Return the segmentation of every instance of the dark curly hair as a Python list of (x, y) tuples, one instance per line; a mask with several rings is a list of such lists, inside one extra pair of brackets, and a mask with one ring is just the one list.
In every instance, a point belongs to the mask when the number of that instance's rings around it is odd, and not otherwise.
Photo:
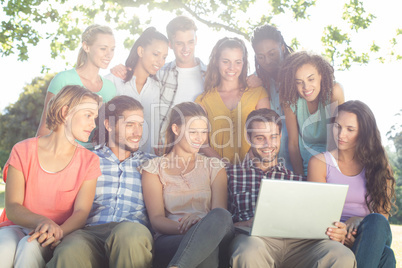
[(356, 115), (358, 123), (358, 135), (355, 156), (361, 162), (365, 168), (366, 187), (367, 191), (365, 197), (367, 206), (371, 212), (391, 214), (393, 207), (397, 212), (397, 207), (395, 204), (395, 179), (392, 173), (387, 156), (381, 142), (381, 138), (374, 115), (369, 107), (364, 103), (355, 99), (354, 101), (348, 101), (338, 106), (337, 109), (338, 114), (342, 111), (352, 113)]
[(126, 76), (124, 80), (126, 82), (130, 81), (133, 75), (134, 71), (139, 59), (139, 56), (137, 52), (138, 47), (145, 47), (149, 45), (150, 45), (153, 40), (160, 40), (165, 42), (168, 44), (169, 42), (166, 36), (161, 33), (157, 31), (155, 27), (148, 27), (140, 36), (135, 42), (130, 51), (130, 53), (127, 59), (126, 58), (125, 66), (131, 68), (131, 70), (127, 70), (127, 72)]
[[(255, 29), (251, 38), (251, 43), (254, 50), (255, 51), (257, 44), (264, 40), (271, 40), (276, 41), (279, 45), (284, 47), (284, 59), (290, 54), (294, 52), (294, 51), (291, 47), (287, 45), (280, 31), (275, 27), (267, 24), (258, 27)], [(269, 84), (268, 80), (269, 78), (264, 72), (261, 66), (258, 63), (256, 55), (255, 58), (255, 66), (256, 72), (259, 78), (262, 79), (264, 86)]]
[(217, 42), (213, 49), (211, 53), (210, 58), (205, 77), (204, 90), (203, 97), (214, 88), (220, 85), (221, 79), (219, 69), (219, 59), (223, 50), (227, 48), (238, 48), (242, 50), (243, 54), (243, 67), (241, 73), (239, 77), (239, 83), (242, 90), (244, 90), (247, 86), (247, 81), (246, 83), (248, 68), (248, 56), (246, 47), (244, 42), (240, 39), (235, 37), (231, 38), (227, 37), (224, 37)]
[(285, 105), (296, 104), (300, 96), (299, 96), (297, 88), (295, 76), (297, 71), (305, 64), (309, 64), (313, 65), (321, 76), (320, 91), (318, 97), (318, 101), (325, 105), (327, 101), (331, 98), (334, 85), (334, 69), (328, 61), (323, 56), (309, 53), (305, 51), (301, 51), (290, 54), (284, 61), (279, 72), (279, 77), (280, 87), (279, 91), (281, 103)]

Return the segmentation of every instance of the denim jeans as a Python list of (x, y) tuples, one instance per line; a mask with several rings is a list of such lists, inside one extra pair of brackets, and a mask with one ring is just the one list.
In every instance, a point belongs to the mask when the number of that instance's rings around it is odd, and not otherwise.
[(227, 267), (227, 252), (228, 246), (234, 236), (234, 229), (231, 216), (227, 210), (220, 208), (216, 208), (212, 210), (196, 224), (189, 229), (185, 235), (163, 235), (157, 238), (154, 244), (154, 268), (176, 266), (181, 268), (198, 267), (212, 268), (217, 267)]
[(379, 267), (384, 268), (392, 268), (396, 267), (396, 261), (393, 250), (390, 247), (392, 240), (392, 235), (388, 221), (382, 214), (373, 213), (366, 216), (358, 227), (356, 238), (352, 250), (354, 252), (356, 259), (358, 268), (375, 268)]

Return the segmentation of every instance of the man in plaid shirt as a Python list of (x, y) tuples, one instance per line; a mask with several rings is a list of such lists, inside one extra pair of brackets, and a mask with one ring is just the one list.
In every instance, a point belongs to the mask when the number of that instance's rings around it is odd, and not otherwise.
[[(229, 209), (232, 213), (235, 226), (252, 227), (254, 215), (261, 179), (297, 180), (302, 181), (306, 178), (286, 169), (283, 163), (278, 163), (278, 155), (280, 147), (282, 123), (280, 117), (275, 111), (268, 109), (259, 109), (250, 113), (246, 122), (247, 134), (251, 145), (250, 154), (250, 159), (244, 161), (243, 165), (232, 166), (227, 169), (229, 197)], [(325, 240), (295, 239), (260, 237), (237, 233), (229, 249), (231, 257), (230, 262), (233, 268), (242, 267), (355, 267), (356, 263), (353, 253), (341, 243), (344, 239), (347, 232), (345, 224), (337, 223), (337, 228), (329, 228), (326, 233), (331, 239)]]
[(151, 267), (153, 238), (148, 228), (148, 219), (142, 193), (141, 178), (138, 168), (145, 161), (153, 157), (138, 150), (142, 135), (142, 127), (144, 120), (142, 105), (136, 100), (128, 96), (118, 96), (109, 101), (99, 113), (100, 117), (105, 114), (104, 121), (100, 118), (95, 140), (102, 140), (106, 142), (93, 151), (99, 156), (102, 175), (98, 178), (95, 197), (91, 211), (88, 218), (86, 227), (73, 233), (65, 238), (61, 244), (55, 249), (54, 256), (47, 266), (52, 267)]

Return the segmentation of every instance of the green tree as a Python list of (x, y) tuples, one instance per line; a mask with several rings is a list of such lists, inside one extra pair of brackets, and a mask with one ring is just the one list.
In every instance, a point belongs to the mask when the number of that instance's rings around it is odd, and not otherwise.
[(397, 224), (402, 224), (402, 108), (400, 112), (395, 115), (397, 123), (392, 126), (390, 130), (387, 134), (388, 139), (392, 141), (394, 146), (394, 150), (387, 149), (388, 155), (394, 174), (396, 181), (396, 186), (395, 190), (396, 194), (396, 203), (399, 208), (398, 212), (390, 218), (390, 222)]
[(46, 91), (50, 82), (54, 75), (47, 75), (44, 77), (38, 77), (32, 80), (31, 84), (25, 86), (23, 91), (20, 95), (18, 100), (13, 104), (9, 105), (0, 115), (0, 166), (3, 167), (14, 144), (27, 138), (34, 137), (39, 124), (44, 102)]
[[(61, 55), (67, 50), (74, 50), (79, 44), (81, 30), (84, 26), (92, 23), (96, 17), (102, 17), (116, 29), (126, 31), (128, 36), (125, 42), (126, 47), (130, 47), (133, 41), (131, 37), (143, 31), (143, 26), (149, 24), (151, 18), (145, 21), (140, 20), (138, 9), (146, 7), (151, 14), (153, 10), (161, 10), (179, 14), (187, 14), (215, 30), (222, 29), (235, 33), (248, 39), (252, 30), (257, 26), (267, 23), (275, 24), (275, 18), (285, 16), (296, 22), (309, 19), (311, 9), (319, 2), (324, 0), (271, 0), (267, 1), (253, 0), (158, 0), (151, 1), (139, 0), (94, 0), (88, 1), (50, 0), (0, 0), (3, 8), (3, 14), (0, 29), (0, 52), (4, 57), (13, 53), (18, 53), (19, 59), (23, 61), (29, 59), (29, 47), (37, 45), (41, 39), (50, 39), (51, 56), (55, 58)], [(376, 18), (374, 14), (369, 13), (364, 9), (363, 1), (353, 0), (344, 0), (343, 12), (340, 19), (347, 26), (331, 25), (326, 26), (321, 40), (325, 49), (324, 53), (341, 69), (349, 68), (353, 62), (360, 63), (367, 63), (372, 55), (380, 61), (385, 61), (383, 54), (389, 55), (394, 59), (402, 59), (401, 55), (396, 52), (399, 39), (402, 34), (402, 29), (395, 29), (395, 36), (390, 40), (391, 48), (386, 53), (378, 54), (382, 48), (374, 42), (366, 47), (366, 51), (360, 52), (353, 46), (351, 35), (369, 28)], [(267, 3), (267, 8), (262, 13), (257, 3)], [(147, 14), (142, 9), (141, 16)], [(297, 40), (292, 40), (292, 44), (297, 44)]]

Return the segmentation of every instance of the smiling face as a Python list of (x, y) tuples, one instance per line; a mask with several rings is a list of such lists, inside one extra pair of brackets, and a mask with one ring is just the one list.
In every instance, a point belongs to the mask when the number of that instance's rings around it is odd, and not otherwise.
[(88, 97), (84, 97), (79, 105), (75, 106), (72, 110), (68, 112), (66, 119), (66, 134), (70, 141), (78, 140), (82, 142), (87, 142), (91, 134), (92, 130), (96, 127), (95, 120), (98, 115), (98, 103), (93, 99)]
[(150, 44), (144, 47), (138, 47), (137, 52), (139, 56), (139, 61), (136, 67), (137, 69), (137, 66), (144, 69), (149, 75), (155, 75), (156, 73), (165, 63), (166, 58), (168, 54), (168, 45), (165, 41), (159, 40), (153, 40)]
[(109, 142), (108, 146), (117, 157), (123, 153), (127, 155), (138, 150), (140, 142), (142, 136), (144, 119), (143, 112), (142, 110), (125, 110), (122, 114), (114, 126), (111, 121), (105, 119), (105, 126), (109, 133)]
[(114, 36), (110, 34), (106, 34), (98, 33), (95, 40), (93, 44), (91, 45), (86, 44), (86, 42), (83, 42), (83, 48), (86, 53), (88, 58), (87, 63), (90, 63), (94, 65), (98, 68), (106, 69), (108, 66), (114, 55), (115, 45), (115, 41)]
[(295, 79), (297, 88), (299, 95), (307, 101), (310, 102), (316, 101), (320, 92), (321, 88), (321, 76), (315, 66), (311, 64), (303, 64), (296, 72)]
[(223, 49), (219, 58), (218, 65), (220, 75), (222, 80), (230, 81), (234, 81), (238, 80), (241, 74), (244, 62), (243, 61), (243, 53), (241, 49), (239, 48), (226, 48), (224, 49)]
[(186, 123), (182, 126), (178, 126), (175, 124), (172, 125), (173, 134), (174, 133), (176, 137), (175, 143), (176, 142), (175, 146), (179, 147), (185, 151), (193, 153), (197, 153), (201, 147), (207, 139), (208, 135), (208, 124), (207, 118), (203, 117), (196, 116), (194, 117), (186, 118)]
[(169, 45), (173, 51), (175, 55), (177, 67), (186, 68), (194, 67), (196, 63), (195, 61), (195, 57), (194, 53), (197, 40), (196, 34), (194, 30), (180, 31), (180, 30), (175, 33)]
[(255, 49), (255, 54), (257, 63), (261, 66), (261, 68), (273, 78), (276, 78), (280, 65), (284, 58), (284, 49), (282, 44), (282, 46), (277, 42), (273, 40), (269, 39), (265, 39), (256, 44)]
[(359, 131), (358, 120), (356, 114), (344, 111), (341, 111), (336, 118), (333, 127), (333, 133), (335, 141), (339, 150), (355, 150), (357, 143)]
[(281, 133), (278, 125), (273, 122), (266, 122), (254, 121), (251, 126), (252, 131), (249, 136), (251, 147), (252, 152), (257, 159), (265, 165), (273, 166), (278, 164), (277, 158), (280, 148)]

